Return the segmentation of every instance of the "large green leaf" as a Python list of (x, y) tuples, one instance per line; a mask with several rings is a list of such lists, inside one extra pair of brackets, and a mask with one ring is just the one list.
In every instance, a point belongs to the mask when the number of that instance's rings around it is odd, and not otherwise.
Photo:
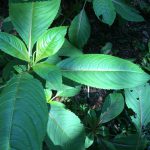
[(110, 25), (112, 25), (116, 17), (116, 13), (115, 8), (112, 2), (112, 0), (93, 0), (93, 7), (96, 15), (100, 20), (102, 17), (102, 21), (107, 24)]
[(112, 56), (100, 54), (87, 54), (81, 56), (69, 58), (59, 63), (58, 65), (62, 70), (62, 72), (65, 77), (80, 83), (83, 84), (94, 87), (106, 89), (120, 89), (134, 87), (141, 85), (150, 79), (150, 76), (147, 74), (138, 66), (126, 60)]
[(88, 18), (84, 9), (82, 10), (81, 11), (76, 17), (75, 15), (75, 18), (73, 20), (69, 29), (69, 36), (70, 42), (74, 45), (79, 48), (82, 48), (87, 42), (90, 36), (91, 30), (90, 24)]
[[(113, 144), (114, 143), (112, 143), (107, 140), (102, 139), (100, 144), (98, 146), (99, 149), (102, 150), (117, 150)], [(121, 148), (120, 150), (122, 150)]]
[(0, 32), (0, 49), (4, 52), (14, 57), (18, 58), (22, 60), (29, 61), (29, 56), (26, 48), (24, 44), (21, 40), (14, 36), (10, 34), (2, 32)]
[(33, 65), (33, 70), (41, 77), (45, 79), (47, 81), (48, 81), (52, 88), (52, 89), (57, 90), (55, 89), (60, 90), (62, 90), (62, 75), (60, 70), (57, 66), (49, 64), (45, 62), (43, 63), (39, 63), (34, 66)]
[(53, 149), (53, 145), (58, 146), (63, 150), (84, 150), (85, 136), (83, 125), (81, 124), (80, 120), (75, 114), (70, 111), (56, 105), (51, 104), (49, 115), (49, 119), (47, 129), (47, 133), (49, 137), (53, 144), (52, 146), (51, 144), (51, 149)]
[(124, 99), (122, 95), (118, 93), (112, 93), (114, 94), (110, 94), (106, 99), (103, 105), (102, 109), (102, 113), (100, 117), (100, 123), (104, 123), (108, 122), (116, 117), (123, 111), (124, 107)]
[(116, 136), (112, 141), (113, 145), (115, 146), (116, 150), (144, 150), (146, 146), (146, 141), (142, 136), (140, 140), (139, 138), (139, 135), (138, 134), (122, 135), (123, 134)]
[(135, 88), (125, 90), (125, 93), (126, 103), (128, 107), (129, 108), (130, 108), (135, 112), (135, 116), (132, 116), (132, 119), (136, 126), (139, 132), (141, 132), (142, 128), (143, 127), (147, 125), (150, 121), (150, 86), (147, 82), (147, 84), (140, 86), (139, 86)]
[(41, 37), (38, 41), (37, 43), (36, 58), (36, 62), (42, 59), (55, 54), (62, 46), (65, 40), (65, 36), (67, 31), (67, 27), (61, 26), (59, 27), (57, 27), (50, 29), (46, 32)]
[(124, 0), (112, 0), (114, 4), (116, 11), (121, 17), (129, 21), (133, 21), (137, 22), (144, 21), (144, 19), (140, 14), (139, 16), (139, 12), (133, 8), (132, 8), (125, 4)]
[(50, 25), (54, 19), (57, 14), (60, 4), (60, 0), (50, 0), (52, 1), (32, 2), (20, 3), (10, 2), (10, 3), (9, 7), (11, 20), (15, 27), (15, 28), (18, 32), (27, 45), (30, 51), (35, 43), (38, 39), (45, 31)]
[(46, 132), (46, 128), (48, 116), (48, 114), (45, 97), (44, 95), (44, 91), (41, 84), (38, 81), (28, 74), (21, 74), (19, 75), (14, 77), (8, 82), (6, 86), (2, 91), (0, 97), (0, 149), (3, 150), (15, 149), (26, 150), (40, 150), (42, 146), (42, 142), (44, 138)]
[(127, 135), (125, 134), (121, 134), (119, 135), (118, 135), (112, 140), (111, 141), (105, 140), (102, 139), (101, 143), (99, 144), (99, 148), (103, 150), (144, 150), (146, 146), (146, 140), (143, 138), (142, 137), (139, 141), (139, 135), (135, 134), (131, 134)]

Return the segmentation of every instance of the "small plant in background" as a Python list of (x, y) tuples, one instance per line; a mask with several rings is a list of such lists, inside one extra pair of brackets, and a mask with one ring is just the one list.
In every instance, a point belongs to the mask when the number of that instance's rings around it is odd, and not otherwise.
[[(96, 145), (98, 149), (122, 150), (127, 149), (144, 150), (148, 144), (149, 139), (146, 133), (148, 124), (150, 120), (149, 102), (150, 86), (147, 82), (150, 78), (149, 74), (145, 72), (137, 65), (127, 60), (109, 55), (112, 49), (112, 43), (107, 43), (101, 50), (101, 54), (83, 54), (82, 50), (90, 37), (91, 27), (85, 9), (87, 1), (85, 1), (82, 9), (78, 15), (72, 21), (70, 27), (64, 26), (57, 26), (49, 28), (53, 21), (59, 16), (61, 0), (26, 1), (16, 0), (9, 0), (9, 17), (4, 21), (2, 30), (5, 32), (0, 32), (0, 46), (1, 52), (0, 57), (5, 66), (1, 72), (0, 89), (0, 149), (5, 150), (11, 149), (32, 150), (48, 149), (53, 150), (84, 150)], [(96, 16), (103, 22), (111, 26), (114, 21), (117, 13), (124, 18), (130, 21), (143, 21), (143, 17), (135, 10), (126, 5), (122, 0), (108, 0), (106, 1), (100, 0), (89, 1), (93, 6)], [(74, 97), (80, 92), (82, 84), (91, 87), (112, 90), (108, 96), (104, 99), (104, 103), (100, 106), (94, 109), (89, 108), (85, 100), (82, 104), (74, 102), (69, 108), (69, 104), (73, 101), (70, 97)], [(124, 122), (130, 122), (130, 126), (126, 127), (122, 122), (121, 115), (127, 116)], [(16, 32), (16, 36), (7, 32), (11, 32), (15, 28)], [(133, 111), (129, 116), (127, 109)], [(7, 58), (8, 62), (3, 57), (8, 54)], [(113, 129), (109, 129), (111, 124), (113, 124)]]

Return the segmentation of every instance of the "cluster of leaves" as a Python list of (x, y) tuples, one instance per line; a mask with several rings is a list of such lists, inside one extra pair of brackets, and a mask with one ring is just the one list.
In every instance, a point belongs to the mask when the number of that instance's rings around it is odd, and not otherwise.
[[(47, 149), (58, 150), (83, 150), (89, 148), (97, 140), (99, 149), (122, 150), (127, 149), (144, 150), (148, 143), (143, 128), (145, 128), (150, 120), (149, 102), (150, 86), (147, 82), (150, 78), (150, 75), (145, 72), (137, 65), (124, 59), (104, 54), (83, 54), (82, 49), (89, 39), (91, 30), (90, 24), (85, 9), (87, 1), (85, 1), (82, 9), (78, 15), (73, 19), (70, 26), (61, 26), (49, 28), (52, 23), (59, 15), (61, 0), (43, 0), (37, 1), (27, 0), (9, 0), (9, 18), (6, 18), (2, 29), (6, 32), (0, 32), (0, 61), (3, 62), (0, 79), (0, 149), (5, 150), (11, 149), (40, 150), (46, 145)], [(85, 111), (84, 121), (81, 121), (77, 115), (72, 112), (62, 103), (54, 101), (58, 97), (71, 97), (77, 95), (81, 89), (81, 84), (97, 88), (117, 90), (107, 96), (102, 107), (97, 110), (91, 110)], [(122, 17), (130, 21), (143, 21), (143, 17), (139, 15), (139, 12), (128, 6), (121, 0), (94, 0), (88, 2), (94, 5), (93, 6), (96, 16), (103, 22), (109, 25), (113, 23), (117, 13)], [(131, 131), (121, 132), (112, 138), (108, 137), (108, 129), (106, 124), (114, 119), (123, 111), (125, 105), (134, 112), (134, 116), (131, 116), (131, 119), (136, 128), (136, 131)], [(14, 27), (17, 32), (16, 36), (7, 32), (11, 31), (4, 26)], [(102, 51), (108, 51), (112, 46), (108, 42)]]

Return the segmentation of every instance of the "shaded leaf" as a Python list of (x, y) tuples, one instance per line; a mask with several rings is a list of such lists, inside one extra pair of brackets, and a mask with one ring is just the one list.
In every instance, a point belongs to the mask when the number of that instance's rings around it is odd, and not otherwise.
[(71, 25), (69, 29), (69, 39), (72, 44), (79, 48), (83, 48), (83, 47), (87, 42), (90, 36), (91, 30), (90, 24), (88, 18), (84, 9), (82, 10), (81, 11), (76, 17), (75, 15), (75, 17), (71, 23)]
[(112, 25), (116, 17), (116, 13), (115, 8), (112, 2), (112, 0), (93, 0), (93, 6), (96, 16), (105, 23), (109, 25)]
[(118, 135), (117, 138), (116, 136), (114, 140), (112, 140), (113, 145), (116, 147), (116, 150), (144, 150), (146, 146), (146, 141), (142, 136), (140, 140), (139, 138), (139, 135), (135, 134), (131, 134), (129, 135)]
[(41, 84), (31, 76), (28, 74), (21, 74), (14, 77), (8, 82), (6, 86), (2, 91), (0, 97), (0, 149), (3, 150), (13, 149), (30, 150), (36, 149), (37, 150), (41, 149), (44, 138), (46, 132), (47, 118), (48, 114), (45, 97), (44, 95), (44, 91)]
[(65, 41), (63, 45), (60, 50), (59, 50), (57, 54), (60, 56), (69, 56), (69, 57), (82, 55), (83, 54), (81, 49), (79, 49), (74, 46), (66, 39), (65, 40)]
[(100, 123), (105, 123), (110, 121), (116, 117), (123, 111), (124, 107), (124, 99), (122, 95), (123, 94), (116, 93), (112, 93), (114, 94), (109, 94), (109, 95), (106, 99), (103, 105), (102, 109), (102, 113), (100, 117)]
[(132, 116), (132, 120), (135, 124), (138, 131), (140, 132), (142, 131), (142, 127), (146, 126), (150, 121), (150, 98), (149, 100), (150, 96), (150, 86), (148, 83), (145, 85), (139, 86), (135, 88), (130, 89), (126, 89), (125, 92), (125, 97), (126, 103), (128, 107), (129, 108), (130, 108), (135, 112), (135, 116)]
[(61, 91), (62, 87), (62, 77), (61, 72), (59, 68), (57, 66), (46, 63), (40, 63), (36, 64), (34, 67), (33, 65), (33, 70), (41, 77), (47, 81), (48, 81), (52, 88), (52, 89), (56, 90), (55, 89), (59, 90), (60, 89)]
[(139, 16), (139, 12), (133, 8), (128, 6), (128, 5), (125, 4), (124, 0), (112, 0), (114, 4), (116, 11), (121, 17), (129, 21), (139, 22), (144, 21), (144, 19), (140, 14)]
[(93, 143), (94, 141), (94, 137), (93, 133), (89, 133), (86, 137), (85, 144), (85, 148), (89, 148)]

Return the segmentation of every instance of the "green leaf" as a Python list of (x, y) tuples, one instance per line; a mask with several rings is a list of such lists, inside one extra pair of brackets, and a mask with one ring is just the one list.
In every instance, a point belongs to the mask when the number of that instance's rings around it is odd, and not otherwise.
[(150, 121), (150, 100), (149, 102), (150, 94), (150, 86), (147, 82), (147, 84), (141, 86), (135, 87), (137, 88), (127, 89), (125, 91), (125, 95), (126, 103), (128, 107), (129, 108), (130, 108), (135, 112), (135, 116), (132, 116), (132, 120), (135, 124), (138, 131), (140, 132), (142, 131), (142, 127), (146, 126)]
[(47, 81), (48, 81), (52, 88), (52, 89), (56, 90), (54, 89), (61, 90), (62, 88), (62, 75), (60, 70), (57, 66), (48, 64), (49, 63), (40, 63), (36, 64), (34, 67), (33, 65), (33, 70), (41, 77)]
[(33, 77), (26, 73), (27, 74), (21, 74), (14, 77), (8, 82), (6, 87), (2, 90), (0, 97), (0, 149), (3, 150), (15, 149), (26, 150), (40, 150), (42, 147), (42, 142), (43, 142), (46, 131), (47, 120), (48, 114), (44, 91), (41, 84), (35, 79)]
[(81, 86), (77, 86), (73, 87), (66, 85), (63, 84), (62, 87), (62, 89), (58, 91), (58, 94), (56, 95), (63, 97), (72, 97), (78, 94), (79, 94), (79, 93), (81, 90)]
[(83, 47), (87, 42), (90, 36), (91, 30), (90, 24), (88, 18), (84, 9), (82, 9), (80, 13), (76, 16), (75, 17), (73, 20), (69, 29), (69, 39), (72, 44), (79, 48), (83, 48)]
[[(100, 150), (117, 150), (113, 144), (114, 143), (112, 143), (107, 140), (102, 139), (100, 143), (99, 142), (99, 146), (98, 146)], [(120, 150), (122, 150), (121, 148)]]
[(124, 107), (124, 99), (122, 95), (123, 94), (116, 93), (112, 93), (114, 94), (110, 94), (106, 99), (103, 105), (102, 109), (102, 113), (100, 117), (100, 123), (105, 123), (110, 121), (116, 117), (123, 111)]
[(50, 29), (41, 36), (37, 43), (36, 52), (36, 62), (37, 62), (42, 59), (55, 54), (62, 46), (65, 40), (65, 36), (67, 31), (67, 27), (61, 26), (59, 27), (57, 27)]
[(51, 140), (50, 140), (48, 136), (46, 136), (44, 142), (46, 143), (48, 150), (51, 150), (52, 147), (52, 150), (63, 150), (60, 146), (56, 145), (55, 146)]
[(116, 13), (115, 8), (112, 2), (112, 0), (93, 0), (93, 6), (96, 16), (105, 23), (109, 25), (112, 25), (116, 17)]
[(142, 136), (140, 140), (139, 138), (139, 135), (135, 134), (131, 134), (129, 135), (119, 135), (116, 137), (115, 138), (112, 142), (113, 144), (116, 148), (116, 150), (144, 150), (146, 146), (146, 141)]
[(1, 32), (0, 33), (0, 49), (4, 52), (14, 57), (18, 58), (22, 60), (29, 61), (29, 56), (26, 48), (24, 44), (21, 40), (14, 36), (7, 33)]
[(53, 144), (50, 148), (53, 149), (53, 145), (59, 146), (61, 150), (82, 150), (84, 149), (85, 137), (84, 129), (82, 124), (81, 123), (79, 118), (73, 113), (72, 112), (61, 107), (59, 107), (55, 105), (51, 105), (51, 106), (49, 114), (49, 119), (47, 129), (47, 133), (49, 137)]
[(89, 148), (94, 142), (94, 137), (93, 133), (89, 133), (86, 137), (85, 144), (85, 148)]
[(62, 103), (57, 101), (51, 101), (50, 104), (57, 107), (62, 108), (66, 109), (64, 108), (66, 108), (65, 104)]
[(14, 28), (11, 21), (10, 17), (8, 17), (4, 19), (2, 23), (2, 28), (1, 26), (2, 31), (9, 33), (12, 31), (13, 31)]
[(49, 103), (50, 99), (51, 100), (53, 92), (52, 94), (52, 91), (49, 89), (44, 89), (44, 91), (46, 98), (47, 103)]
[(18, 60), (12, 60), (8, 62), (5, 66), (2, 71), (2, 77), (4, 81), (7, 81), (11, 79), (14, 73), (14, 66), (18, 64), (19, 63)]
[(69, 56), (70, 57), (75, 56), (79, 56), (83, 54), (82, 50), (77, 48), (70, 43), (66, 38), (65, 41), (63, 45), (60, 50), (59, 50), (57, 54), (60, 56)]
[(20, 3), (10, 2), (9, 9), (10, 17), (13, 24), (15, 28), (27, 45), (30, 51), (35, 43), (42, 34), (43, 34), (53, 21), (59, 9), (60, 4), (60, 0), (50, 0), (52, 1), (33, 2)]
[(140, 14), (139, 16), (139, 12), (133, 8), (128, 6), (128, 5), (125, 4), (124, 0), (112, 0), (114, 4), (116, 11), (121, 17), (129, 21), (139, 22), (144, 21), (144, 19)]
[(62, 70), (63, 76), (79, 83), (94, 87), (106, 89), (121, 89), (126, 88), (135, 87), (142, 84), (147, 82), (150, 78), (150, 76), (144, 72), (141, 68), (135, 64), (126, 60), (112, 56), (108, 55), (98, 54), (86, 54), (81, 56), (69, 58), (64, 60), (57, 64)]
[(56, 64), (59, 62), (60, 62), (61, 58), (60, 57), (56, 55), (53, 55), (49, 57), (44, 61), (46, 63), (55, 65)]
[(95, 110), (90, 109), (87, 114), (86, 117), (86, 121), (87, 123), (94, 132), (95, 128), (96, 130), (99, 123), (99, 117), (97, 115)]

